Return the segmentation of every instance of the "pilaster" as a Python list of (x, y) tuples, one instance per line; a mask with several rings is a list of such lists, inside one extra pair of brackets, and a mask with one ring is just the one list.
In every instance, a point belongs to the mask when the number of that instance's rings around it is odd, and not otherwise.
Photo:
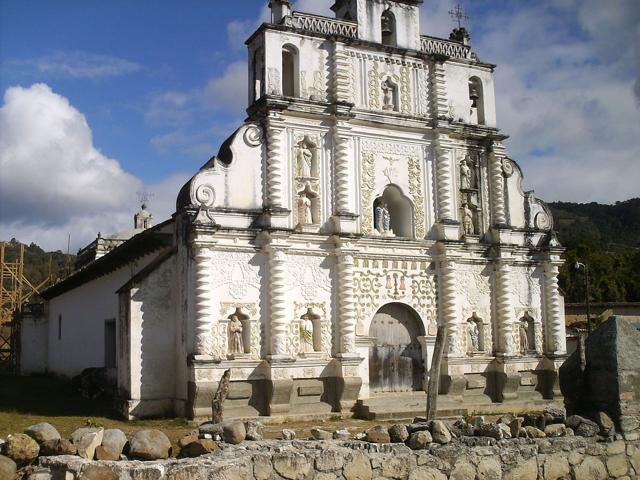
[(501, 252), (500, 257), (495, 260), (495, 299), (496, 309), (497, 339), (495, 351), (498, 355), (506, 357), (515, 356), (518, 352), (514, 338), (514, 325), (515, 313), (513, 303), (513, 297), (510, 260), (510, 253)]
[(286, 337), (288, 333), (288, 326), (289, 320), (286, 307), (287, 283), (287, 270), (286, 266), (287, 256), (286, 250), (288, 245), (281, 243), (272, 243), (266, 246), (266, 249), (269, 254), (269, 321), (269, 352), (268, 359), (275, 361), (288, 359), (289, 356), (286, 350)]
[(356, 348), (356, 328), (357, 322), (354, 292), (354, 274), (355, 266), (354, 255), (357, 251), (349, 244), (337, 247), (336, 252), (338, 260), (338, 309), (339, 315), (338, 319), (339, 341), (337, 350), (340, 357), (359, 357)]
[(458, 240), (460, 236), (459, 222), (455, 220), (454, 190), (455, 186), (452, 162), (452, 158), (453, 152), (452, 145), (448, 138), (439, 132), (435, 140), (436, 170), (437, 208), (438, 222), (437, 226), (438, 238), (442, 240)]
[(347, 122), (337, 122), (333, 129), (335, 177), (334, 224), (336, 229), (336, 233), (357, 233), (357, 220), (358, 216), (353, 212), (353, 203), (352, 199), (354, 195), (353, 187), (354, 183), (353, 178), (352, 158), (350, 145), (352, 141), (348, 135), (350, 128)]
[(350, 59), (345, 51), (345, 46), (337, 41), (333, 41), (333, 51), (331, 67), (331, 91), (333, 101), (339, 103), (353, 103), (353, 90), (354, 92), (351, 69)]
[(265, 122), (265, 127), (267, 147), (266, 186), (265, 202), (271, 217), (271, 226), (278, 228), (285, 228), (287, 225), (288, 216), (290, 212), (285, 208), (284, 187), (285, 159), (283, 155), (283, 132), (285, 128), (284, 122), (280, 115), (271, 111)]
[(456, 266), (454, 257), (448, 256), (443, 258), (438, 262), (439, 272), (439, 293), (438, 297), (439, 301), (439, 306), (440, 324), (447, 327), (447, 340), (448, 348), (446, 351), (446, 357), (460, 357), (465, 356), (462, 339), (463, 331), (460, 325), (458, 303)]
[(488, 156), (488, 166), (490, 182), (490, 200), (492, 231), (492, 235), (495, 243), (508, 243), (510, 232), (507, 225), (506, 207), (505, 202), (504, 185), (503, 162), (506, 157), (503, 146), (499, 143), (495, 143), (490, 149)]
[(212, 244), (195, 244), (195, 275), (196, 279), (195, 296), (195, 330), (194, 355), (199, 358), (210, 357), (212, 352), (212, 329), (214, 318), (213, 314), (211, 294), (212, 290), (212, 281), (211, 274), (212, 270), (213, 254), (211, 248)]
[(559, 271), (558, 264), (549, 259), (544, 266), (544, 287), (545, 293), (544, 297), (545, 307), (545, 353), (546, 355), (555, 356), (566, 354), (566, 334), (564, 313), (561, 306), (558, 289), (558, 275)]

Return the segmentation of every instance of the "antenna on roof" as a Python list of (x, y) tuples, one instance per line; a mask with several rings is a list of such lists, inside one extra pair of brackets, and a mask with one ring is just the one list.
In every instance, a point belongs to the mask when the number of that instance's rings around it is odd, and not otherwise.
[(139, 202), (143, 205), (146, 205), (153, 197), (154, 199), (154, 193), (146, 191), (138, 191), (137, 194)]

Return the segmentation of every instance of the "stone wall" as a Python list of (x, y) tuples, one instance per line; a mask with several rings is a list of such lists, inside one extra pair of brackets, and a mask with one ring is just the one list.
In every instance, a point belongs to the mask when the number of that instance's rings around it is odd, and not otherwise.
[(192, 479), (225, 480), (281, 480), (328, 480), (339, 479), (352, 480), (389, 479), (412, 480), (493, 480), (545, 480), (568, 479), (582, 480), (616, 478), (627, 480), (640, 480), (640, 441), (626, 442), (622, 440), (605, 443), (590, 438), (574, 437), (503, 440), (499, 441), (484, 437), (466, 437), (445, 445), (431, 445), (428, 449), (415, 451), (402, 444), (378, 444), (359, 441), (268, 441), (252, 442), (236, 446), (225, 446), (215, 453), (191, 459), (150, 462), (131, 461), (109, 462), (90, 461), (71, 456), (41, 457), (38, 466), (29, 478), (33, 480), (48, 480), (60, 478), (95, 480), (125, 479), (182, 480)]

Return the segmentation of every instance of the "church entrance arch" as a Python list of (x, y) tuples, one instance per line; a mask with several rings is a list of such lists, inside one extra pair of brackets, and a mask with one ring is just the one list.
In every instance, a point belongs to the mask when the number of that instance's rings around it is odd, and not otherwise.
[(373, 345), (370, 349), (369, 356), (369, 388), (372, 393), (410, 391), (423, 389), (423, 365), (421, 347), (417, 337), (425, 335), (421, 320), (415, 311), (408, 306), (400, 303), (389, 303), (380, 308), (372, 320), (369, 331), (369, 336), (373, 338)]

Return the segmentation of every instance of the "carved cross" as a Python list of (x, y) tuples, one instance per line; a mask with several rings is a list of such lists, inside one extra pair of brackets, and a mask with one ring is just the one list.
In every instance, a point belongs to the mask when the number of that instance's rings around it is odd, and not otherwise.
[(451, 17), (455, 20), (457, 21), (459, 30), (464, 22), (469, 20), (468, 16), (464, 14), (464, 12), (460, 3), (458, 3), (454, 9), (448, 12)]

